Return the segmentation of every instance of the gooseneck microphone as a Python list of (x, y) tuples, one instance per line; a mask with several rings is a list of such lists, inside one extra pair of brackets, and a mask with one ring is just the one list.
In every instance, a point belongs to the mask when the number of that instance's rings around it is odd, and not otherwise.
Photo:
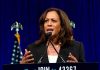
[[(43, 58), (46, 53), (49, 43), (51, 43), (51, 44), (59, 57), (60, 57), (63, 63), (67, 63), (66, 62), (63, 58), (57, 51), (55, 48), (55, 47), (50, 38), (52, 34), (52, 32), (49, 32), (45, 34), (46, 39), (45, 40), (45, 44), (46, 48), (43, 55), (41, 56), (38, 62), (39, 63), (41, 63)], [(48, 40), (49, 42), (46, 47), (46, 44)]]
[(52, 34), (52, 32), (47, 32), (49, 33), (45, 33), (45, 41), (47, 44), (47, 42), (51, 36)]
[(49, 33), (45, 33), (45, 41), (44, 46), (46, 46), (46, 49), (45, 49), (44, 53), (40, 58), (37, 63), (41, 63), (44, 56), (45, 55), (49, 44), (47, 44), (47, 47), (46, 45), (47, 41), (48, 41), (52, 34), (52, 32), (47, 32)]

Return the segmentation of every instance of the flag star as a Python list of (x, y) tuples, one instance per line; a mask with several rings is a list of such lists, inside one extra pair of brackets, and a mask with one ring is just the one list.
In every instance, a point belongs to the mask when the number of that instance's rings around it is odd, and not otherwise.
[(19, 51), (16, 52), (19, 53)]
[(22, 52), (19, 53), (22, 55)]
[(15, 58), (12, 58), (12, 62), (14, 59)]
[(17, 50), (13, 49), (13, 53), (14, 52)]
[(19, 49), (19, 45), (17, 48)]
[(13, 46), (16, 47), (16, 45)]
[(15, 56), (14, 52), (12, 55), (13, 56)]
[(12, 61), (11, 64), (14, 64)]
[(15, 56), (18, 57), (18, 55)]
[(18, 59), (16, 59), (16, 62), (18, 62)]
[(19, 57), (22, 59), (22, 56)]
[(17, 41), (13, 42), (16, 43), (17, 43)]

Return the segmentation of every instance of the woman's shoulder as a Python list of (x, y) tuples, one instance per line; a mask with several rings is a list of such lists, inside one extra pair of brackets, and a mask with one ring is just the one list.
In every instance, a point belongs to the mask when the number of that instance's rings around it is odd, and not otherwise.
[(27, 49), (35, 49), (41, 47), (43, 43), (35, 44), (37, 43), (32, 43), (28, 45)]
[(72, 40), (71, 43), (72, 46), (83, 46), (83, 43), (79, 41), (75, 40)]

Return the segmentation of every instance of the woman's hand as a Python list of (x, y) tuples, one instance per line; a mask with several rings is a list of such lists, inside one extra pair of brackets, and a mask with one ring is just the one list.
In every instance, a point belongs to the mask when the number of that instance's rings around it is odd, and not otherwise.
[(34, 60), (33, 56), (29, 50), (28, 52), (26, 48), (25, 50), (25, 53), (21, 61), (20, 60), (20, 64), (30, 64), (34, 63)]
[(68, 59), (67, 62), (70, 63), (77, 63), (79, 61), (76, 59), (77, 58), (73, 56), (72, 53), (69, 53)]

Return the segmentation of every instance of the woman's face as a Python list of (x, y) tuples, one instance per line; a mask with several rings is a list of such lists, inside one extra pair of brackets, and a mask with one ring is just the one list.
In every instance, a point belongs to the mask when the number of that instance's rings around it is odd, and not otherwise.
[(60, 22), (61, 22), (59, 16), (56, 11), (52, 11), (48, 12), (45, 19), (44, 26), (45, 33), (52, 32), (52, 36), (54, 36), (58, 35), (58, 34), (60, 31), (61, 27)]

